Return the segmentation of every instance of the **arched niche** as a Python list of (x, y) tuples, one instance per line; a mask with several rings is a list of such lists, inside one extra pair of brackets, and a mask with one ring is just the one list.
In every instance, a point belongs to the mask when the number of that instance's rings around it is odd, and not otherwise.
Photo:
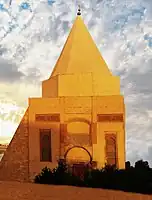
[(67, 126), (67, 133), (72, 134), (88, 134), (89, 136), (90, 132), (90, 124), (87, 123), (83, 121), (72, 121), (68, 123)]
[(89, 136), (91, 136), (90, 132), (91, 134), (91, 129), (90, 122), (88, 120), (81, 118), (73, 118), (75, 119), (71, 119), (67, 122), (67, 126), (66, 129), (67, 133), (68, 143), (74, 146), (90, 146), (91, 144), (91, 137)]

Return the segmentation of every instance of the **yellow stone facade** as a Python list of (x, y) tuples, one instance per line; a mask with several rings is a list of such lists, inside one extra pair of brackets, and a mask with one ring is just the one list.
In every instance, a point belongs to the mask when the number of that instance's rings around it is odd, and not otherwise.
[[(89, 162), (95, 161), (97, 169), (104, 167), (107, 162), (107, 155), (111, 155), (106, 152), (106, 138), (109, 135), (114, 135), (116, 139), (115, 142), (115, 155), (116, 163), (118, 168), (125, 168), (125, 108), (124, 99), (120, 92), (120, 81), (119, 77), (113, 76), (93, 41), (89, 33), (80, 16), (78, 16), (75, 21), (71, 31), (60, 56), (49, 79), (42, 82), (42, 98), (29, 98), (28, 117), (28, 128), (27, 145), (28, 147), (26, 161), (28, 161), (27, 173), (30, 180), (46, 166), (53, 168), (57, 166), (57, 161), (60, 159), (66, 159), (67, 163)], [(41, 149), (40, 144), (40, 130), (51, 130), (51, 138), (50, 142), (51, 154), (51, 162), (45, 162), (40, 160)], [(9, 162), (9, 156), (6, 157), (8, 151), (1, 161), (0, 172), (0, 179), (3, 167), (1, 166)], [(15, 176), (20, 176), (19, 174)]]

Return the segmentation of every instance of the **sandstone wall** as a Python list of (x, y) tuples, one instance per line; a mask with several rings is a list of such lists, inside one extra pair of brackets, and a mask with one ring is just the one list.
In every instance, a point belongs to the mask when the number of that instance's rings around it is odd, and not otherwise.
[(26, 181), (24, 182), (28, 181), (28, 168), (29, 163), (28, 158), (28, 109), (27, 109), (13, 137), (0, 163), (0, 180), (6, 180)]

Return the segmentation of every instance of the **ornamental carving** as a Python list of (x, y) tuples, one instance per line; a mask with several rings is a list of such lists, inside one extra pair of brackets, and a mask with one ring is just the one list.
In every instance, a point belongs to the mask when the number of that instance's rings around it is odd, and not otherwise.
[(80, 113), (78, 114), (83, 113), (91, 113), (91, 108), (90, 107), (86, 107), (82, 106), (83, 107), (79, 106), (75, 106), (71, 107), (66, 107), (65, 109), (65, 113)]
[(35, 120), (38, 121), (47, 121), (56, 122), (60, 122), (60, 114), (36, 114), (35, 116)]
[(97, 121), (100, 122), (123, 122), (123, 114), (98, 114), (97, 117)]
[(90, 135), (86, 134), (69, 134), (65, 137), (64, 142), (66, 146), (70, 145), (74, 145), (75, 147), (75, 145), (82, 146), (90, 146), (91, 142)]

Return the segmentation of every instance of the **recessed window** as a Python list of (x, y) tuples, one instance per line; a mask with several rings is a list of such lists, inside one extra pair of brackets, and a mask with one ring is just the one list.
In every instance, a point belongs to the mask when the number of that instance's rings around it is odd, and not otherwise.
[(105, 135), (106, 147), (106, 154), (107, 164), (109, 165), (113, 165), (117, 166), (117, 148), (116, 135), (114, 134), (107, 134)]
[(49, 129), (40, 129), (40, 161), (45, 162), (52, 162), (52, 158), (51, 145), (51, 130)]

